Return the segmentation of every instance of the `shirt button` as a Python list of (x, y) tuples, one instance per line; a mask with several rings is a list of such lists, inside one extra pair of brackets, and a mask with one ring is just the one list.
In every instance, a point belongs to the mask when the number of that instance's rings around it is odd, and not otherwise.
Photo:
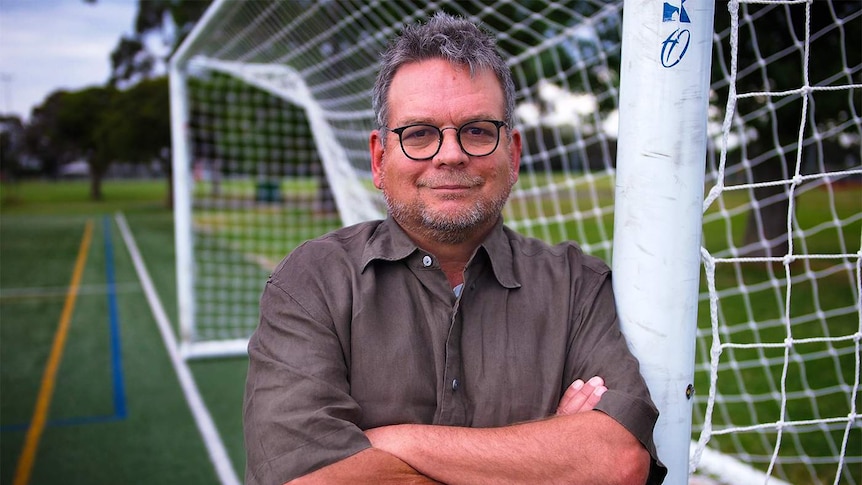
[(459, 382), (458, 379), (453, 379), (452, 384), (452, 389), (453, 391), (457, 391), (459, 386)]
[(433, 262), (432, 258), (430, 256), (426, 255), (425, 255), (422, 260), (424, 266), (427, 267), (431, 266)]

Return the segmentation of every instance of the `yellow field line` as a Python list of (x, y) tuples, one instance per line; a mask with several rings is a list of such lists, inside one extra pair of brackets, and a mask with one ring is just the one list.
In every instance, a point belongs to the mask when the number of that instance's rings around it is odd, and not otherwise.
[(46, 423), (48, 412), (54, 389), (57, 371), (61, 360), (82, 274), (86, 261), (92, 233), (93, 221), (88, 219), (75, 265), (73, 274), (61, 316), (41, 383), (32, 420), (27, 432), (23, 449), (18, 462), (14, 478), (13, 485), (28, 485), (39, 442)]

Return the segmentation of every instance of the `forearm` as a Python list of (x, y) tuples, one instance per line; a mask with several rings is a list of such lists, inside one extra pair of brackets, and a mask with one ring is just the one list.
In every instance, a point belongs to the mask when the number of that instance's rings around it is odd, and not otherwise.
[(646, 482), (650, 459), (644, 447), (624, 428), (611, 418), (597, 411), (593, 411), (504, 427), (483, 429), (421, 425), (402, 425), (380, 428), (366, 432), (374, 447), (392, 453), (423, 474), (450, 485), (480, 482), (506, 484), (531, 483), (559, 484), (576, 483), (605, 484), (623, 483), (627, 485)]
[(400, 459), (382, 450), (370, 448), (349, 457), (291, 481), (287, 485), (352, 485), (360, 483), (420, 485), (440, 483), (423, 475)]

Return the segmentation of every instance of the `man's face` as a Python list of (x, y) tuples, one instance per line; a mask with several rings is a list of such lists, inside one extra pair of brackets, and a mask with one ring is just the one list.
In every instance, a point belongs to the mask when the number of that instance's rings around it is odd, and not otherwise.
[[(431, 159), (418, 161), (408, 158), (401, 149), (398, 135), (388, 130), (374, 131), (371, 136), (372, 169), (375, 185), (383, 191), (391, 216), (411, 235), (421, 234), (439, 242), (458, 243), (470, 238), (477, 231), (485, 231), (495, 223), (517, 178), (521, 147), (520, 133), (505, 126), (500, 130), (500, 144), (490, 155), (479, 157), (467, 155), (458, 144), (456, 130), (443, 130), (443, 142), (438, 153)], [(416, 123), (430, 124), (442, 129), (451, 127), (457, 128), (472, 120), (504, 120), (504, 95), (499, 82), (491, 70), (482, 71), (471, 77), (468, 68), (455, 66), (444, 60), (434, 59), (403, 65), (395, 74), (389, 92), (390, 116), (387, 127), (396, 128)], [(380, 138), (386, 137), (385, 150)]]

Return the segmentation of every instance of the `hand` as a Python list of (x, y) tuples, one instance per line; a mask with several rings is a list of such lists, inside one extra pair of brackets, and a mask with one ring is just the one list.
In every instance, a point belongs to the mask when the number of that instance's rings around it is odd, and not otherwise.
[(575, 380), (567, 389), (561, 399), (556, 412), (557, 416), (575, 414), (581, 412), (592, 410), (600, 400), (602, 395), (607, 391), (602, 378), (598, 376), (595, 376), (585, 383), (580, 379)]

